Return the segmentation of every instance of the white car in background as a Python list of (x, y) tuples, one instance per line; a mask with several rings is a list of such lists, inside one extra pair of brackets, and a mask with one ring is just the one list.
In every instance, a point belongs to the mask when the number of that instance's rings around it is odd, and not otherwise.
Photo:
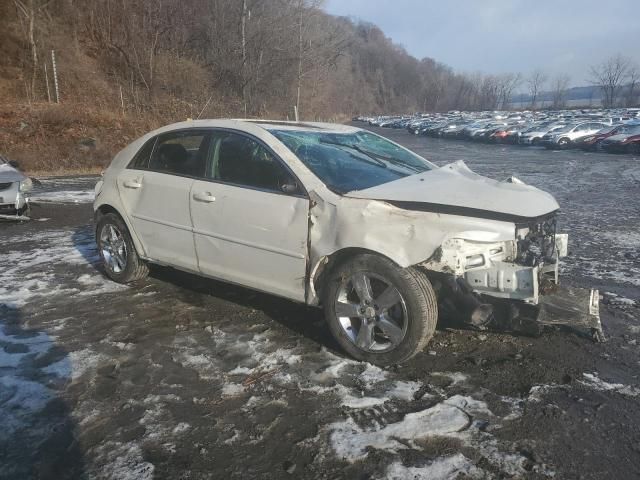
[(557, 202), (551, 195), (513, 178), (502, 182), (476, 175), (461, 162), (439, 167), (399, 145), (366, 130), (335, 124), (232, 120), (199, 120), (175, 124), (150, 132), (118, 153), (96, 187), (95, 213), (97, 243), (107, 276), (123, 284), (143, 279), (148, 273), (148, 263), (155, 263), (222, 280), (324, 308), (329, 328), (343, 348), (353, 357), (381, 365), (403, 362), (420, 351), (434, 334), (439, 312), (482, 329), (503, 321), (515, 326), (544, 323), (566, 323), (588, 328), (600, 334), (597, 291), (560, 290), (558, 286), (559, 258), (566, 254), (567, 238), (556, 231)]
[(7, 220), (28, 220), (29, 202), (28, 198), (25, 193), (32, 189), (32, 180), (17, 169), (17, 164), (8, 160), (0, 155), (0, 219)]
[(566, 148), (573, 142), (581, 138), (591, 135), (608, 126), (608, 124), (597, 122), (581, 122), (579, 123), (572, 123), (562, 128), (546, 134), (540, 139), (540, 144), (550, 149), (559, 148)]
[(551, 134), (556, 131), (564, 128), (565, 124), (548, 124), (543, 126), (538, 125), (531, 127), (527, 130), (522, 133), (519, 138), (518, 143), (524, 145), (537, 145), (545, 134)]

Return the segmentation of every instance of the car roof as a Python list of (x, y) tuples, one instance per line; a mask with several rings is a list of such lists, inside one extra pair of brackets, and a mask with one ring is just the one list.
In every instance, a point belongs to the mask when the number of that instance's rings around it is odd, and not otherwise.
[(319, 122), (302, 122), (275, 120), (259, 119), (204, 119), (192, 120), (190, 119), (182, 122), (167, 125), (155, 131), (154, 133), (166, 132), (179, 129), (196, 128), (224, 128), (237, 129), (249, 131), (253, 130), (257, 127), (266, 131), (275, 130), (288, 130), (309, 131), (339, 133), (354, 133), (360, 131), (360, 128), (340, 124)]
[[(358, 128), (346, 125), (332, 123), (318, 122), (299, 122), (291, 121), (251, 119), (241, 119), (237, 121), (252, 123), (266, 130), (290, 130), (313, 131), (321, 132), (344, 133), (352, 133), (362, 130)], [(392, 121), (400, 121), (405, 119), (397, 118)]]

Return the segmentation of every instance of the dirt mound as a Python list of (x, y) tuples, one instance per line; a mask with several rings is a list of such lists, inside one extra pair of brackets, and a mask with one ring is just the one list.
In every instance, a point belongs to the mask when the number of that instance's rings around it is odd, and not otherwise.
[(160, 125), (160, 121), (147, 118), (134, 118), (82, 104), (55, 104), (43, 103), (30, 105), (10, 104), (0, 104), (0, 151), (10, 159), (18, 161), (21, 168), (29, 173), (50, 173), (99, 171), (105, 167), (120, 149), (145, 132)]

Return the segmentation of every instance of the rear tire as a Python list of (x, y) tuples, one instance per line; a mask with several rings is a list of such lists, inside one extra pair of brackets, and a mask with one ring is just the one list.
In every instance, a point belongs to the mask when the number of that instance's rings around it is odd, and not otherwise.
[(122, 218), (113, 213), (108, 213), (100, 217), (96, 229), (96, 242), (98, 246), (98, 251), (103, 263), (105, 274), (111, 279), (119, 283), (127, 284), (137, 282), (147, 277), (149, 270), (147, 264), (139, 257), (127, 227)]
[(355, 359), (383, 366), (396, 364), (404, 362), (422, 351), (434, 334), (438, 316), (437, 297), (426, 275), (414, 268), (400, 268), (387, 258), (371, 254), (363, 254), (351, 258), (335, 267), (328, 277), (323, 300), (325, 317), (332, 333), (343, 349)]

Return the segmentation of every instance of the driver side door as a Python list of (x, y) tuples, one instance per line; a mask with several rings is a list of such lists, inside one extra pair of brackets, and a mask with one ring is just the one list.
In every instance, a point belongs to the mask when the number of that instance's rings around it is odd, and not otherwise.
[(210, 160), (205, 177), (194, 182), (190, 197), (194, 236), (199, 268), (201, 273), (299, 301), (305, 300), (309, 199), (285, 164), (262, 143), (239, 132), (217, 131), (212, 135)]

